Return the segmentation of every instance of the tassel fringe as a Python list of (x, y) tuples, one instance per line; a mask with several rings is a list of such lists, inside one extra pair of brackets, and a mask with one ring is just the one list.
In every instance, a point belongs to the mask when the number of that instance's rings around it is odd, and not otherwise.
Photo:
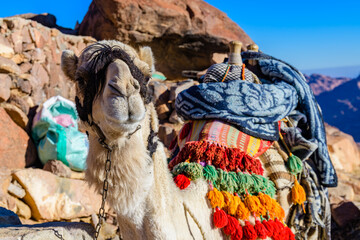
[(243, 152), (237, 148), (230, 148), (214, 143), (206, 141), (194, 141), (192, 142), (187, 142), (185, 145), (174, 159), (170, 161), (169, 165), (170, 169), (181, 162), (184, 162), (188, 160), (191, 162), (200, 162), (202, 161), (221, 169), (225, 171), (248, 171), (246, 172), (262, 175), (264, 171), (261, 164), (260, 160), (249, 155)]

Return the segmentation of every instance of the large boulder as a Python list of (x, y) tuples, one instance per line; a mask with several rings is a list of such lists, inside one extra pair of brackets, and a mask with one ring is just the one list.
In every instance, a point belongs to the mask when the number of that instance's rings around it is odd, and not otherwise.
[(327, 142), (330, 156), (334, 165), (337, 170), (342, 170), (346, 172), (353, 172), (356, 168), (360, 167), (360, 152), (358, 147), (352, 136), (343, 132), (336, 128), (326, 124), (326, 128)]
[(164, 73), (167, 77), (172, 78), (181, 77), (181, 70), (202, 70), (214, 63), (213, 56), (216, 53), (226, 53), (228, 50), (228, 43), (232, 40), (238, 40), (242, 42), (244, 47), (253, 42), (250, 38), (237, 24), (227, 17), (227, 15), (209, 4), (201, 0), (161, 0), (157, 1), (125, 0), (93, 0), (85, 17), (80, 25), (79, 34), (92, 36), (99, 40), (104, 39), (116, 39), (132, 45), (147, 45), (151, 46), (157, 62), (156, 66), (158, 70)]
[(50, 222), (52, 223), (47, 223), (31, 225), (20, 225), (16, 226), (0, 227), (0, 239), (15, 240), (20, 239), (43, 240), (45, 239), (50, 240), (66, 239), (67, 240), (76, 240), (80, 239), (87, 240), (92, 240), (95, 233), (94, 228), (90, 224), (86, 223), (60, 222)]
[(35, 163), (36, 159), (37, 159), (35, 146), (32, 141), (24, 130), (15, 123), (2, 107), (0, 107), (0, 166), (7, 167), (11, 169), (24, 168), (25, 166), (29, 166)]
[(101, 204), (101, 196), (93, 191), (85, 181), (59, 177), (47, 171), (39, 169), (24, 169), (14, 173), (13, 176), (22, 186), (27, 193), (23, 199), (30, 207), (32, 212), (32, 218), (38, 220), (44, 220), (51, 221), (65, 219), (71, 219), (89, 216), (92, 214), (97, 212)]

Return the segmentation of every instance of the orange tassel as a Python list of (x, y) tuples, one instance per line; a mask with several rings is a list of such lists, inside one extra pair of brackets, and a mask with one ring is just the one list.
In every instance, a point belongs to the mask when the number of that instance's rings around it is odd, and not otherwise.
[(250, 217), (250, 212), (243, 202), (240, 199), (239, 203), (236, 213), (236, 217), (243, 220), (248, 219), (249, 215)]
[(241, 201), (240, 197), (236, 195), (234, 196), (233, 196), (232, 200), (228, 206), (227, 211), (228, 209), (228, 214), (235, 216), (236, 214), (236, 212)]
[(225, 203), (224, 202), (224, 197), (222, 193), (215, 188), (207, 193), (208, 200), (209, 198), (210, 203), (213, 208), (220, 207), (218, 208), (223, 208)]
[(259, 215), (261, 215), (262, 210), (263, 206), (261, 204), (259, 200), (256, 196), (251, 196), (253, 195), (248, 194), (245, 199), (244, 201), (246, 206), (252, 214)]
[(227, 212), (228, 212), (228, 207), (231, 203), (233, 198), (233, 195), (226, 191), (221, 191), (221, 192), (223, 195), (224, 199), (224, 203), (223, 210)]
[(261, 192), (259, 192), (258, 196), (257, 196), (261, 203), (265, 208), (266, 210), (270, 211), (272, 209), (273, 205), (273, 199), (268, 195)]
[(305, 214), (304, 202), (306, 201), (306, 194), (304, 189), (298, 182), (296, 178), (295, 179), (294, 186), (293, 186), (291, 191), (292, 193), (292, 201), (295, 205), (296, 204), (302, 205), (302, 207)]

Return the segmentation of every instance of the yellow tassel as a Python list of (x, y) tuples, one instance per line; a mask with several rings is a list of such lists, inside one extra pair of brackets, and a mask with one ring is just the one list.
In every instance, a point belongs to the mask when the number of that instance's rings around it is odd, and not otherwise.
[(233, 195), (226, 191), (221, 191), (221, 192), (223, 195), (224, 199), (224, 203), (223, 210), (226, 212), (228, 212), (228, 207), (232, 201)]
[(243, 220), (248, 219), (250, 215), (250, 212), (246, 207), (245, 205), (240, 199), (238, 207), (236, 211), (236, 217)]
[(292, 201), (295, 205), (296, 204), (302, 205), (302, 207), (305, 214), (304, 202), (306, 201), (306, 196), (305, 191), (302, 186), (298, 183), (297, 179), (295, 178), (294, 186), (292, 188)]
[(248, 208), (250, 212), (256, 215), (261, 215), (262, 210), (263, 206), (261, 204), (259, 200), (256, 196), (251, 196), (253, 195), (248, 194), (245, 199), (244, 201), (247, 208)]
[(239, 196), (233, 196), (232, 200), (228, 206), (228, 214), (233, 215), (231, 216), (236, 216), (236, 214), (239, 204), (240, 204), (241, 200)]
[(219, 207), (220, 209), (224, 207), (224, 197), (222, 193), (215, 188), (207, 193), (207, 196), (209, 200), (212, 207), (213, 208)]

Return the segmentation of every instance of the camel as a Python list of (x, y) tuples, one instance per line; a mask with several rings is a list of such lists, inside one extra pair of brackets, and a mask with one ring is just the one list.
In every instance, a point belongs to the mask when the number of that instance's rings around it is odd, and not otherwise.
[[(149, 48), (141, 48), (139, 54), (131, 47), (117, 41), (101, 41), (86, 48), (79, 57), (69, 50), (64, 51), (62, 55), (62, 68), (67, 77), (75, 82), (78, 101), (83, 107), (79, 112), (80, 117), (90, 117), (90, 121), (98, 125), (105, 136), (107, 144), (113, 149), (111, 159), (112, 163), (108, 181), (109, 183), (107, 198), (107, 202), (116, 212), (118, 222), (123, 239), (221, 239), (225, 237), (220, 229), (214, 228), (211, 217), (212, 210), (206, 198), (208, 190), (208, 185), (205, 180), (199, 180), (187, 189), (182, 191), (174, 184), (171, 173), (168, 169), (164, 147), (155, 135), (153, 142), (157, 144), (151, 157), (149, 151), (148, 141), (149, 137), (158, 131), (158, 123), (156, 111), (152, 103), (147, 100), (146, 80), (150, 77), (153, 58)], [(89, 135), (89, 151), (87, 163), (86, 179), (101, 193), (105, 175), (104, 171), (107, 151), (98, 141), (99, 136), (92, 126), (85, 122), (84, 127)], [(97, 76), (102, 82), (89, 83)]]
[[(79, 114), (84, 129), (88, 132), (89, 140), (89, 151), (87, 161), (86, 179), (99, 193), (103, 192), (106, 164), (108, 153), (107, 147), (111, 147), (111, 166), (108, 175), (108, 181), (107, 202), (116, 213), (122, 239), (228, 239), (221, 229), (215, 228), (212, 217), (213, 211), (206, 195), (211, 187), (204, 179), (194, 180), (188, 188), (181, 190), (176, 186), (169, 170), (164, 147), (157, 137), (158, 125), (157, 115), (153, 104), (150, 100), (147, 84), (153, 70), (154, 62), (150, 47), (141, 47), (138, 53), (131, 47), (123, 43), (112, 40), (104, 40), (93, 44), (84, 49), (80, 56), (76, 56), (74, 52), (67, 50), (63, 51), (61, 61), (62, 69), (68, 78), (75, 82), (76, 90), (76, 101)], [(294, 180), (285, 167), (284, 160), (288, 157), (285, 151), (276, 143), (260, 157), (265, 170), (264, 176), (271, 176), (278, 190), (277, 198), (287, 214), (291, 206), (291, 201), (288, 196)], [(254, 224), (254, 218), (250, 217), (250, 222)]]

